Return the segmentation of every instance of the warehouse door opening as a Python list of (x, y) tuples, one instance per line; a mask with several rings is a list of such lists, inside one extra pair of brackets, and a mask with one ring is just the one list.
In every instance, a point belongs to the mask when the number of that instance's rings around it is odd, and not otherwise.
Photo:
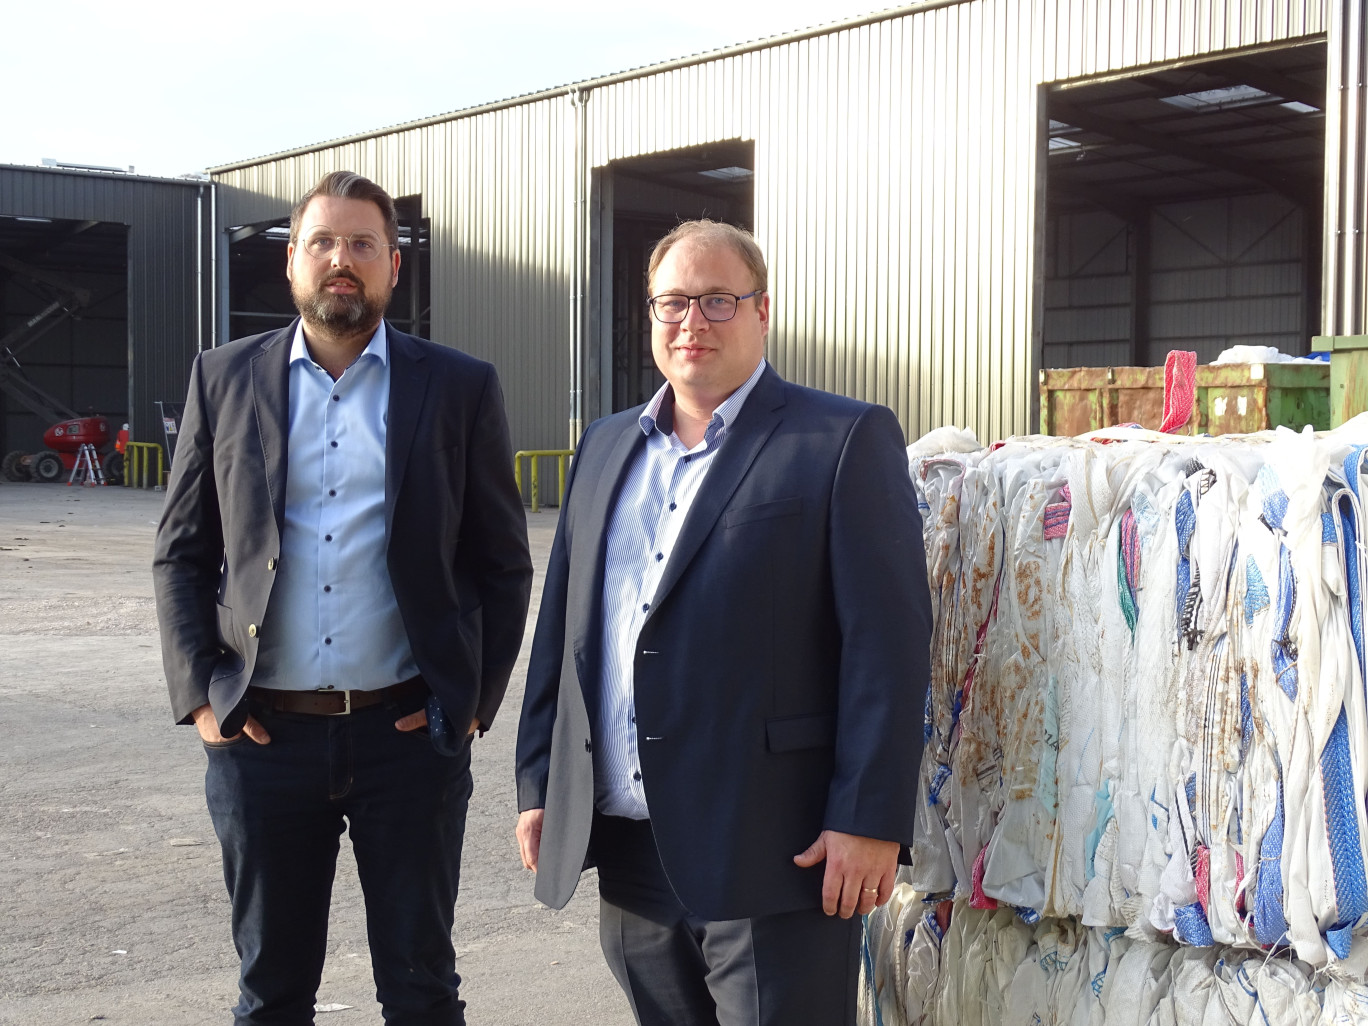
[(32, 454), (44, 450), (44, 431), (61, 421), (102, 414), (115, 432), (127, 421), (130, 395), (128, 313), (128, 226), (118, 223), (4, 215), (0, 220), (0, 452)]
[[(228, 229), (227, 340), (287, 326), (296, 315), (286, 271), (289, 230), (288, 217)], [(397, 329), (427, 338), (430, 334), (429, 221), (421, 216), (421, 197), (396, 198), (401, 258), (400, 274), (385, 317)]]
[(1050, 88), (1046, 101), (1049, 122), (1041, 367), (1158, 366), (1170, 350), (1192, 350), (1206, 364), (1233, 345), (1271, 346), (1289, 355), (1304, 355), (1319, 327), (1325, 129), (1326, 45), (1322, 42), (1239, 54), (1125, 77), (1063, 84)]
[(599, 414), (628, 409), (645, 401), (664, 383), (651, 355), (651, 331), (647, 305), (646, 268), (655, 243), (682, 221), (704, 217), (754, 229), (754, 143), (738, 140), (613, 162), (595, 173), (594, 186), (599, 217), (593, 243), (591, 293), (598, 297), (591, 315), (590, 337), (598, 337), (600, 347)]

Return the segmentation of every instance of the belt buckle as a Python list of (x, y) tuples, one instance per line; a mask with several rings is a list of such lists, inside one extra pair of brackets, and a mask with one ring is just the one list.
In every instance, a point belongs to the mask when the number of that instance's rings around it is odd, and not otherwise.
[[(344, 700), (344, 705), (343, 709), (337, 712), (325, 714), (331, 716), (349, 715), (352, 710), (351, 689), (345, 689), (341, 691)], [(328, 693), (325, 690), (321, 693)], [(336, 691), (331, 693), (337, 693)]]

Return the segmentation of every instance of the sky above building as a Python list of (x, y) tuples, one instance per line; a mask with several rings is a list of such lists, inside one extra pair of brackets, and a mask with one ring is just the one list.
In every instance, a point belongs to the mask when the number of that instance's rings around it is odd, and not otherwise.
[(0, 107), (0, 163), (38, 164), (46, 157), (65, 163), (135, 168), (138, 173), (173, 176), (469, 107), (804, 28), (831, 23), (893, 6), (876, 0), (700, 0), (672, 5), (631, 4), (622, 0), (468, 2), (344, 0), (306, 5), (295, 0), (239, 0), (233, 4), (43, 0), (13, 6), (5, 15), (7, 97)]

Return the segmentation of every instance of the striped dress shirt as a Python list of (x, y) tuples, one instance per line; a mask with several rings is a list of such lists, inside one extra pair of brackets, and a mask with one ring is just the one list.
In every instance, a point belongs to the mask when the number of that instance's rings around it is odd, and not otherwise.
[(633, 669), (637, 640), (688, 512), (728, 431), (768, 364), (763, 359), (745, 383), (716, 408), (700, 444), (686, 449), (673, 430), (673, 392), (667, 383), (653, 396), (639, 419), (647, 443), (629, 470), (610, 523), (606, 547), (603, 591), (602, 670), (594, 756), (596, 806), (604, 814), (637, 819), (649, 818), (641, 772), (635, 714)]

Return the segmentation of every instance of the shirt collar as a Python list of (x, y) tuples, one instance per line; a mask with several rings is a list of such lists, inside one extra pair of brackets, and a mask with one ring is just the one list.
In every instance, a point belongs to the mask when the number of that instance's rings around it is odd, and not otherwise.
[[(714, 429), (724, 430), (729, 428), (768, 365), (763, 357), (750, 377), (715, 409), (710, 424), (710, 431)], [(663, 433), (670, 434), (673, 429), (673, 394), (671, 385), (667, 382), (654, 395), (639, 418), (639, 423), (644, 434), (649, 435), (659, 426)]]
[[(379, 323), (367, 346), (357, 357), (357, 361), (368, 355), (374, 356), (379, 359), (382, 365), (387, 365), (388, 351), (386, 324), (383, 318)], [(303, 361), (314, 362), (307, 349), (301, 319), (296, 324), (291, 347), (290, 358), (291, 364)]]

